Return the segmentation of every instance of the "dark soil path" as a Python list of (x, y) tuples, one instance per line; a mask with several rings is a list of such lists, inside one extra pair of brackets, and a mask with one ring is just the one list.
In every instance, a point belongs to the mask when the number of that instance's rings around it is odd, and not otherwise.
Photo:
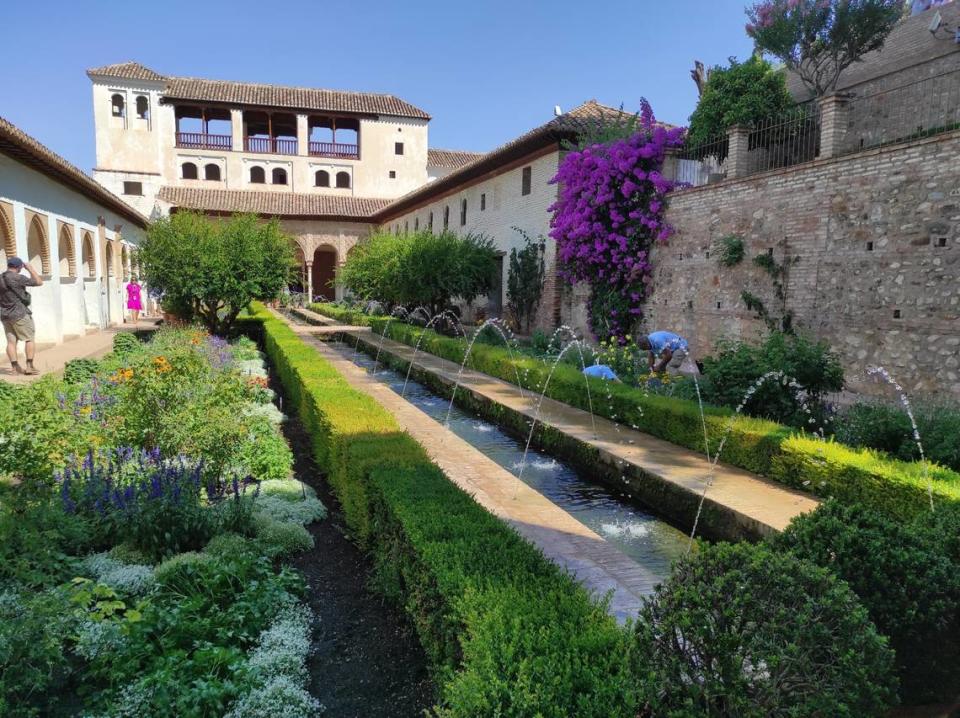
[(296, 477), (312, 486), (329, 511), (328, 518), (309, 527), (316, 544), (314, 549), (298, 557), (293, 564), (304, 573), (308, 588), (308, 600), (318, 620), (314, 638), (315, 652), (310, 661), (311, 691), (326, 707), (325, 718), (411, 718), (422, 715), (433, 703), (434, 687), (428, 675), (426, 658), (416, 637), (402, 613), (366, 588), (372, 564), (348, 537), (338, 503), (313, 461), (308, 436), (296, 416), (285, 422), (284, 432), (294, 452)]

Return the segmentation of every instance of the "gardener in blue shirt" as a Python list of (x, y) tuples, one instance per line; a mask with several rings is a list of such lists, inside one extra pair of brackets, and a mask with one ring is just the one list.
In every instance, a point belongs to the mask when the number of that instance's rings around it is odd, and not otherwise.
[(691, 373), (699, 373), (687, 367), (680, 369), (689, 355), (688, 341), (681, 336), (671, 332), (660, 330), (638, 339), (637, 345), (640, 349), (649, 351), (649, 366), (651, 373), (661, 373), (667, 371), (672, 374)]

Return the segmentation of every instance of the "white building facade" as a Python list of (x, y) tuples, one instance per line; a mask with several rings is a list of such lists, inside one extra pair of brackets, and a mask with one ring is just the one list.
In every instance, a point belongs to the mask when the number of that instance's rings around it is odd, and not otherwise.
[(43, 286), (30, 290), (38, 344), (53, 344), (122, 322), (126, 319), (125, 288), (136, 268), (135, 246), (143, 238), (148, 222), (147, 218), (106, 190), (82, 172), (7, 121), (0, 118), (0, 260), (5, 268), (7, 256), (18, 256), (32, 264), (45, 280)]

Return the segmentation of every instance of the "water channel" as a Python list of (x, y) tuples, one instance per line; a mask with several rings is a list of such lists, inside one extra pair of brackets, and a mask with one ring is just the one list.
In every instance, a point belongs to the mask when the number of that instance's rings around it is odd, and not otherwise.
[[(525, 469), (520, 472), (524, 451), (524, 442), (514, 438), (494, 424), (454, 406), (449, 416), (449, 430), (540, 493), (660, 578), (665, 578), (669, 573), (671, 562), (688, 551), (689, 536), (636, 505), (629, 496), (593, 482), (569, 465), (549, 455), (531, 448)], [(380, 362), (374, 375), (375, 359), (345, 343), (331, 342), (331, 346), (401, 396), (404, 388), (405, 376), (387, 368)], [(449, 402), (411, 378), (402, 397), (440, 423), (446, 421)]]

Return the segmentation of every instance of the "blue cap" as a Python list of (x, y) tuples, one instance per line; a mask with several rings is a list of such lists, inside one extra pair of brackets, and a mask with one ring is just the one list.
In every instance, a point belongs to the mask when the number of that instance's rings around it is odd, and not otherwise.
[(7, 259), (7, 264), (8, 268), (18, 269), (22, 268), (24, 264), (23, 260), (18, 257), (14, 256)]

